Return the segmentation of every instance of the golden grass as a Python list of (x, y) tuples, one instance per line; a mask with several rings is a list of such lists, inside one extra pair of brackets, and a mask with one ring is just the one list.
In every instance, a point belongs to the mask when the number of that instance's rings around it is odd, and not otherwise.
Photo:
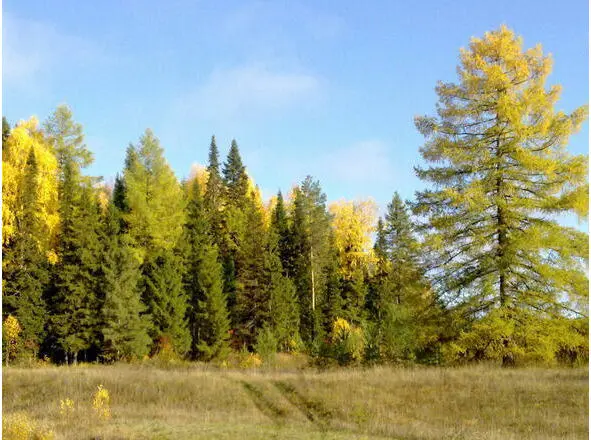
[[(173, 369), (159, 369), (153, 366), (137, 365), (98, 366), (53, 367), (33, 369), (3, 368), (3, 415), (25, 413), (38, 424), (50, 427), (58, 439), (123, 439), (249, 439), (270, 438), (293, 439), (361, 439), (388, 438), (413, 439), (583, 439), (588, 437), (588, 369), (505, 369), (478, 367), (452, 369), (434, 368), (397, 369), (382, 367), (365, 370), (339, 370), (319, 373), (308, 369), (299, 372), (218, 370), (198, 365), (183, 365)], [(109, 392), (111, 415), (109, 419), (97, 417), (91, 404), (99, 383)], [(67, 398), (74, 402), (74, 408), (68, 412), (60, 411), (60, 401)]]

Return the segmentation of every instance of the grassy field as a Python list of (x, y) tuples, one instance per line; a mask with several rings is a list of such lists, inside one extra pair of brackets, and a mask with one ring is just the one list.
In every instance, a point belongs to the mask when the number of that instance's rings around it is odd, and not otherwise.
[[(365, 370), (342, 370), (323, 372), (234, 371), (216, 370), (197, 365), (166, 369), (143, 365), (87, 366), (74, 367), (50, 367), (34, 369), (3, 368), (3, 414), (5, 419), (23, 412), (37, 424), (52, 430), (56, 439), (259, 439), (263, 438), (292, 439), (583, 439), (588, 438), (588, 369), (497, 369), (481, 367), (450, 369), (395, 369), (382, 367)], [(101, 420), (93, 413), (92, 396), (100, 383), (110, 392), (111, 419)], [(70, 414), (60, 414), (60, 399), (73, 399), (75, 407)]]

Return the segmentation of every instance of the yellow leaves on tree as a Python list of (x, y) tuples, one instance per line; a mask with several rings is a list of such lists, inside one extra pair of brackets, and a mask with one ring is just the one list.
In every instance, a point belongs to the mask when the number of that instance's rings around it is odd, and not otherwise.
[(6, 365), (8, 365), (10, 359), (17, 351), (20, 338), (20, 335), (22, 331), (20, 324), (17, 318), (11, 315), (9, 315), (5, 320), (3, 326), (3, 332), (6, 354)]
[(340, 266), (345, 277), (352, 276), (353, 272), (373, 260), (372, 243), (371, 233), (375, 230), (377, 206), (373, 200), (365, 200), (363, 201), (340, 201), (332, 203), (328, 209), (333, 216), (333, 226), (335, 238), (335, 244), (337, 248), (340, 262)]
[(11, 132), (3, 149), (2, 166), (2, 196), (3, 200), (2, 209), (2, 229), (4, 246), (9, 244), (18, 227), (18, 219), (22, 216), (23, 208), (19, 202), (23, 198), (19, 196), (22, 187), (27, 159), (32, 148), (34, 152), (38, 168), (38, 189), (37, 200), (39, 208), (36, 213), (40, 222), (47, 232), (41, 236), (36, 237), (39, 246), (47, 255), (50, 262), (55, 262), (53, 247), (59, 224), (57, 182), (57, 174), (58, 166), (57, 161), (38, 126), (38, 119), (32, 118), (27, 121), (20, 122)]
[(209, 173), (206, 167), (198, 163), (194, 163), (191, 167), (189, 176), (188, 183), (192, 182), (195, 179), (197, 179), (201, 193), (202, 195), (205, 191), (206, 186), (209, 178)]

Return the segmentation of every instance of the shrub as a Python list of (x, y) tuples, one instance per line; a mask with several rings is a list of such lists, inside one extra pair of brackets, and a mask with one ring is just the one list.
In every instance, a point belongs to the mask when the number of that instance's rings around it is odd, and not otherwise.
[(97, 390), (94, 395), (92, 404), (95, 412), (100, 419), (108, 419), (111, 417), (110, 404), (110, 396), (108, 390), (101, 385), (98, 385)]
[(27, 416), (25, 413), (15, 413), (17, 414), (3, 415), (2, 420), (2, 438), (5, 440), (52, 440), (55, 438), (53, 432), (45, 429), (41, 427)]
[(363, 360), (365, 345), (365, 338), (362, 328), (351, 325), (348, 321), (342, 318), (337, 318), (333, 324), (331, 339), (333, 344), (333, 357), (342, 365), (346, 365), (352, 363), (357, 363)]
[(278, 341), (270, 327), (266, 326), (259, 331), (256, 342), (255, 349), (265, 363), (274, 364), (276, 359), (276, 355), (278, 348)]

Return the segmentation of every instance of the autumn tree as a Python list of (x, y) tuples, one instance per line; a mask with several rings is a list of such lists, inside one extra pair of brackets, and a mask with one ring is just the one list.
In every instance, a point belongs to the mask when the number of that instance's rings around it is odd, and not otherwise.
[(34, 148), (31, 147), (24, 172), (22, 186), (19, 190), (16, 205), (20, 214), (16, 219), (16, 229), (9, 244), (3, 247), (3, 313), (13, 315), (20, 321), (22, 328), (22, 338), (27, 346), (31, 347), (35, 353), (44, 337), (47, 312), (43, 296), (48, 285), (49, 279), (48, 261), (42, 247), (38, 241), (45, 231), (39, 213), (42, 208), (39, 202), (39, 183), (41, 182)]
[(342, 285), (341, 290), (343, 301), (342, 313), (341, 317), (355, 324), (359, 324), (363, 318), (366, 299), (366, 286), (365, 279), (368, 274), (368, 267), (374, 258), (371, 243), (372, 239), (371, 235), (375, 227), (375, 212), (377, 208), (374, 202), (370, 200), (355, 202), (342, 201), (331, 204), (329, 209), (333, 218), (332, 223)]
[(123, 182), (125, 191), (124, 204), (127, 210), (123, 215), (129, 235), (133, 243), (136, 258), (142, 263), (142, 282), (140, 283), (143, 300), (148, 307), (148, 311), (154, 324), (151, 335), (154, 340), (163, 337), (170, 338), (173, 347), (182, 355), (190, 349), (190, 335), (186, 320), (187, 300), (182, 283), (183, 271), (182, 258), (178, 249), (185, 219), (185, 199), (180, 185), (163, 155), (163, 149), (152, 131), (147, 129), (136, 147), (130, 145), (127, 151)]
[(18, 228), (17, 224), (23, 217), (23, 190), (25, 186), (24, 181), (27, 177), (27, 162), (33, 149), (37, 172), (35, 179), (36, 191), (36, 211), (35, 216), (38, 220), (40, 229), (45, 233), (34, 234), (34, 238), (37, 245), (46, 256), (50, 262), (55, 263), (55, 252), (56, 240), (60, 221), (58, 203), (58, 183), (57, 179), (58, 163), (50, 145), (46, 141), (43, 133), (38, 126), (38, 121), (34, 118), (16, 125), (11, 131), (10, 135), (3, 144), (2, 157), (2, 240), (3, 246), (8, 245)]
[(435, 187), (417, 193), (416, 213), (426, 218), (425, 227), (429, 233), (426, 243), (433, 258), (431, 269), (434, 283), (440, 295), (465, 321), (463, 332), (468, 334), (482, 323), (488, 322), (489, 346), (496, 349), (484, 352), (472, 347), (458, 348), (458, 355), (470, 358), (502, 358), (507, 365), (528, 345), (519, 333), (535, 336), (536, 321), (545, 317), (587, 316), (588, 281), (585, 267), (588, 255), (588, 236), (583, 232), (560, 224), (557, 215), (574, 212), (584, 217), (588, 206), (587, 156), (571, 156), (564, 150), (570, 135), (578, 130), (587, 117), (587, 107), (581, 107), (568, 114), (553, 109), (560, 95), (560, 86), (546, 87), (546, 80), (551, 71), (551, 58), (543, 55), (540, 45), (523, 52), (521, 39), (504, 26), (498, 30), (486, 33), (483, 38), (473, 38), (468, 48), (461, 51), (458, 83), (439, 83), (436, 89), (439, 96), (438, 117), (417, 117), (416, 125), (427, 141), (420, 151), (423, 158), (430, 166), (416, 169), (418, 176)]

